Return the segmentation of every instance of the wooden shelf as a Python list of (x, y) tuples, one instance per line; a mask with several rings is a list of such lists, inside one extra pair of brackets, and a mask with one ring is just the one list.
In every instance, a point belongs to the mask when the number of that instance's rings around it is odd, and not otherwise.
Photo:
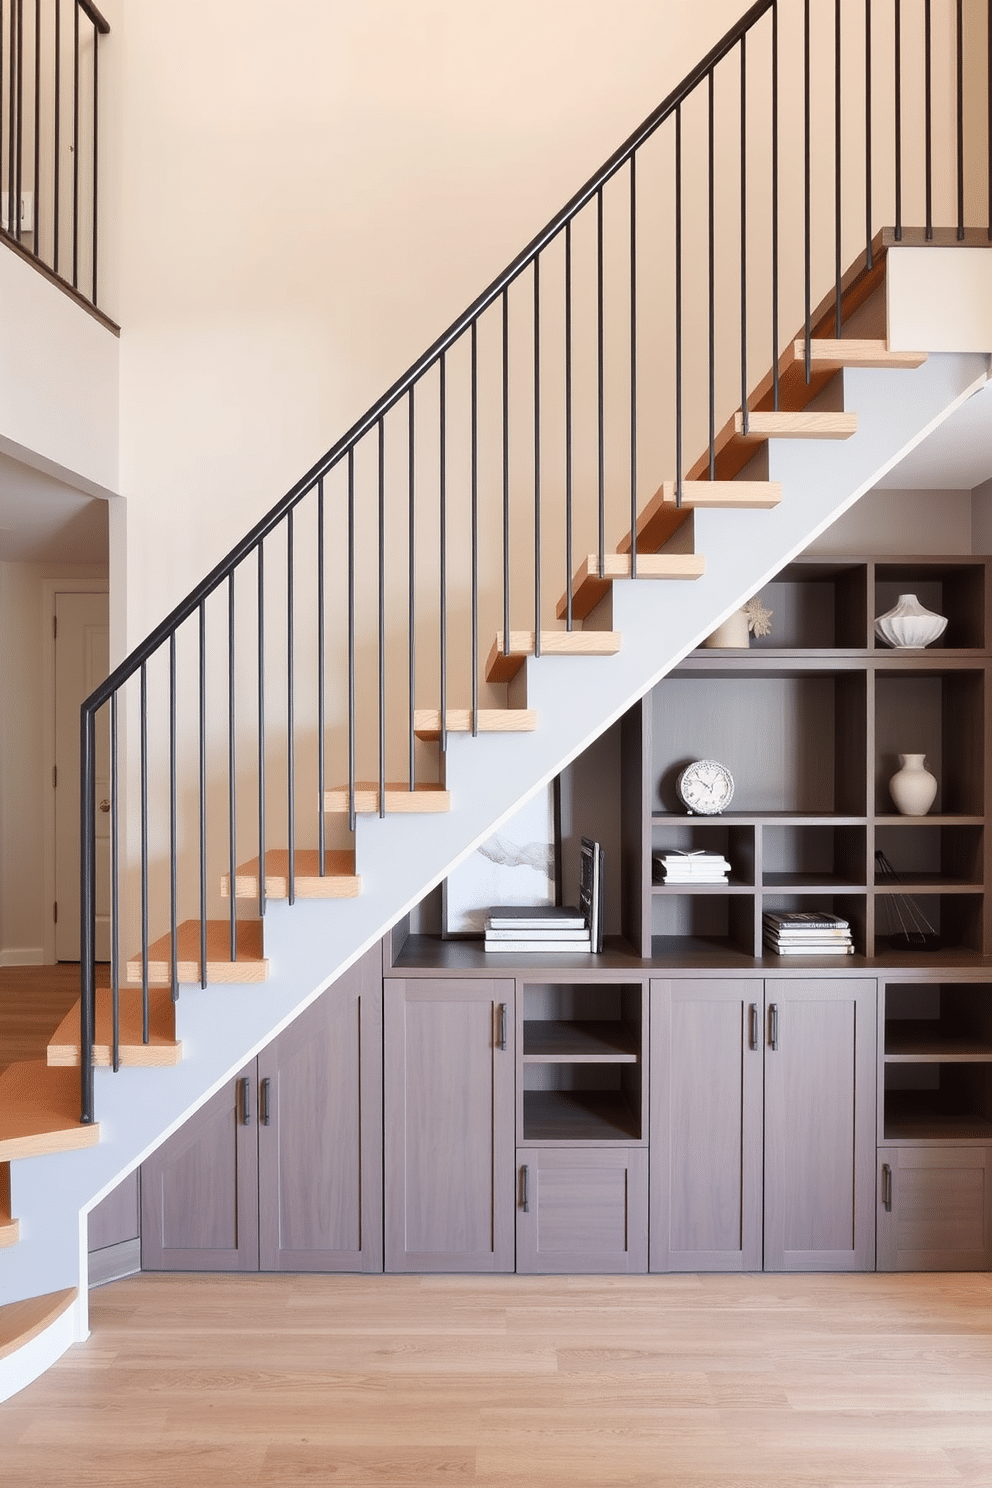
[(527, 1019), (523, 1025), (523, 1062), (539, 1063), (637, 1064), (639, 1057), (638, 1043), (633, 1032), (625, 1024), (615, 1021), (579, 1021), (543, 1019)]
[(886, 1022), (884, 1057), (885, 1063), (992, 1063), (992, 1042), (965, 1033), (957, 1034), (945, 1030), (938, 1019), (897, 1019)]
[(764, 872), (761, 888), (766, 892), (770, 891), (782, 893), (855, 894), (865, 894), (867, 889), (865, 884), (850, 880), (839, 875), (823, 873), (777, 872)]
[(564, 1141), (571, 1143), (606, 1143), (640, 1141), (638, 1121), (621, 1092), (606, 1091), (524, 1090), (523, 1095), (523, 1143), (549, 1143)]
[(934, 1093), (922, 1091), (886, 1091), (884, 1110), (884, 1140), (917, 1142), (977, 1141), (986, 1143), (992, 1141), (992, 1121), (974, 1112), (949, 1109)]
[(942, 878), (926, 873), (900, 873), (899, 882), (881, 878), (877, 879), (874, 886), (874, 893), (882, 895), (953, 894), (971, 894), (980, 895), (985, 891), (982, 883), (973, 880)]
[(733, 879), (725, 883), (700, 883), (684, 882), (659, 884), (652, 882), (651, 893), (667, 896), (673, 896), (683, 894), (713, 894), (754, 895), (756, 886)]

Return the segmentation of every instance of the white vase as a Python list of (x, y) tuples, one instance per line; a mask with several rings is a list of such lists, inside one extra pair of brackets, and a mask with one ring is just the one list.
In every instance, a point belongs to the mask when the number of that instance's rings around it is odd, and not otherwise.
[(930, 644), (944, 632), (948, 622), (946, 618), (926, 609), (913, 594), (900, 595), (897, 605), (887, 613), (876, 618), (874, 623), (876, 634), (894, 648), (922, 648)]
[(925, 768), (925, 754), (900, 754), (899, 758), (901, 769), (894, 774), (889, 783), (890, 792), (897, 811), (901, 814), (911, 816), (924, 816), (929, 812), (937, 792), (937, 781), (934, 775)]
[(703, 647), (731, 649), (738, 648), (749, 648), (750, 642), (747, 613), (741, 609), (734, 612), (702, 642)]

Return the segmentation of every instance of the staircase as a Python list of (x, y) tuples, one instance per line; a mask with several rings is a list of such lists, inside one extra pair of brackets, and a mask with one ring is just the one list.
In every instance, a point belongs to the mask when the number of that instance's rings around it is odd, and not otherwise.
[[(112, 992), (93, 988), (93, 875), (84, 884), (83, 1015), (67, 1019), (51, 1041), (47, 1064), (14, 1065), (0, 1077), (0, 1314), (0, 1399), (27, 1383), (86, 1331), (85, 1218), (87, 1210), (375, 942), (526, 798), (552, 777), (986, 380), (986, 355), (907, 353), (885, 315), (885, 247), (874, 237), (843, 274), (825, 275), (821, 305), (811, 303), (815, 274), (808, 270), (800, 333), (782, 344), (772, 308), (776, 365), (754, 386), (748, 375), (747, 278), (741, 267), (741, 329), (732, 360), (748, 395), (720, 421), (725, 385), (710, 338), (708, 392), (700, 417), (683, 410), (683, 300), (677, 300), (675, 459), (646, 501), (636, 448), (635, 317), (631, 309), (629, 520), (625, 529), (604, 489), (608, 427), (603, 356), (599, 356), (598, 500), (572, 522), (571, 463), (563, 593), (548, 597), (542, 545), (541, 376), (532, 377), (534, 556), (524, 614), (509, 594), (510, 537), (504, 538), (502, 619), (480, 678), (485, 606), (478, 603), (480, 480), (476, 395), (484, 371), (479, 328), (490, 311), (502, 325), (504, 534), (508, 532), (508, 294), (526, 270), (532, 277), (535, 346), (541, 330), (541, 258), (587, 209), (602, 218), (605, 184), (628, 169), (633, 219), (635, 157), (672, 121), (681, 130), (681, 105), (723, 65), (735, 70), (746, 38), (753, 54), (777, 13), (760, 2), (510, 268), (89, 701), (83, 799), (94, 799), (97, 713), (110, 711), (110, 741), (129, 755), (131, 786), (140, 800), (140, 853), (129, 870), (114, 780), (115, 891), (132, 906), (114, 910)], [(417, 687), (409, 685), (408, 777), (388, 780), (386, 629), (383, 569), (389, 415), (409, 411), (410, 506), (414, 495), (415, 391), (428, 373), (439, 376), (440, 585), (426, 606), (441, 635), (437, 707), (414, 707)], [(259, 748), (255, 851), (241, 858), (232, 825), (218, 866), (205, 821), (208, 782), (226, 762), (231, 824), (245, 777), (233, 724), (226, 742), (207, 727), (207, 604), (224, 602), (235, 657), (237, 577), (255, 562), (259, 598), (245, 626), (259, 656), (258, 737), (265, 745), (264, 619), (263, 550), (278, 532), (289, 600), (284, 642), (287, 726), (279, 767), (288, 795), (284, 836), (276, 841), (264, 783), (271, 756)], [(322, 564), (326, 487), (343, 479), (349, 643), (337, 689), (324, 690), (323, 569), (319, 581), (320, 685), (312, 711), (320, 740), (329, 698), (348, 697), (341, 775), (328, 785), (323, 751), (304, 769), (309, 716), (294, 730), (294, 577), (299, 570), (293, 523), (315, 499)], [(472, 599), (459, 608), (446, 587), (446, 381), (470, 346)], [(188, 859), (178, 841), (176, 701), (186, 626), (200, 642), (187, 704), (200, 712), (193, 772), (201, 806)], [(355, 590), (378, 591), (376, 722), (362, 735)], [(152, 670), (165, 657), (164, 786), (172, 837), (156, 872), (148, 801), (157, 772)], [(367, 448), (379, 451), (368, 482), (371, 509), (378, 512), (379, 564), (357, 578), (356, 488)], [(296, 796), (312, 789), (322, 809), (316, 845), (297, 826)], [(468, 670), (445, 669), (456, 630), (472, 635)], [(679, 457), (701, 424), (709, 426), (694, 464)], [(505, 707), (483, 706), (485, 688), (505, 689)], [(236, 667), (232, 658), (225, 682), (234, 719)], [(410, 669), (419, 664), (411, 597)], [(180, 919), (179, 904), (192, 894), (200, 913)], [(358, 778), (364, 757), (378, 765), (377, 779)], [(712, 334), (715, 285), (711, 254), (708, 299)], [(598, 535), (597, 552), (578, 547), (589, 529)], [(224, 919), (207, 913), (215, 897), (227, 906)], [(138, 698), (137, 727), (124, 726)], [(634, 306), (634, 251), (628, 294)]]

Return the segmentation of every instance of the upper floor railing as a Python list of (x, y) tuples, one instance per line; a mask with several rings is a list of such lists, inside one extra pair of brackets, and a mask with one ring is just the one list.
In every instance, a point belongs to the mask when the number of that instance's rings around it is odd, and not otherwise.
[(0, 0), (0, 235), (95, 308), (99, 302), (99, 41), (111, 27), (91, 0)]
[[(325, 874), (325, 789), (332, 771), (344, 784), (353, 829), (359, 780), (368, 777), (384, 810), (386, 781), (399, 775), (412, 791), (427, 768), (416, 751), (416, 707), (438, 709), (443, 750), (449, 706), (470, 705), (474, 724), (488, 685), (479, 656), (492, 634), (530, 633), (535, 654), (548, 625), (572, 628), (575, 561), (593, 553), (599, 570), (626, 531), (633, 575), (638, 572), (637, 514), (662, 482), (720, 476), (723, 429), (738, 409), (780, 408), (779, 356), (794, 338), (810, 338), (841, 333), (845, 289), (874, 270), (881, 227), (903, 241), (992, 241), (991, 5), (931, 0), (759, 0), (473, 303), (90, 696), (82, 710), (82, 1118), (93, 1120), (94, 959), (104, 926), (116, 1010), (124, 954), (133, 949), (147, 1022), (152, 938), (164, 935), (174, 997), (178, 992), (179, 922), (193, 920), (195, 947), (185, 953), (206, 983), (209, 915), (242, 858), (259, 857), (257, 911), (264, 913), (266, 851), (287, 849), (289, 898), (294, 899), (297, 853), (305, 848)], [(109, 857), (109, 903), (97, 912), (97, 800), (107, 792), (112, 805), (100, 851)], [(236, 959), (239, 930), (234, 892), (223, 910), (229, 954)]]

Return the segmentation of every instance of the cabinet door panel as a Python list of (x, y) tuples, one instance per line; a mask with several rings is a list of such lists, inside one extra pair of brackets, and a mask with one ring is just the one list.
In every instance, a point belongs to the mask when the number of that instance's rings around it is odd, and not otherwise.
[[(651, 1038), (651, 1188), (650, 1193), (651, 1269), (659, 1271), (740, 1271), (760, 1269), (762, 1258), (762, 1021), (763, 989), (761, 981), (659, 981), (652, 981)], [(750, 1047), (756, 1032), (758, 1048)]]
[(259, 1236), (261, 1269), (295, 1271), (382, 1270), (381, 1021), (381, 953), (377, 947), (344, 974), (259, 1056), (260, 1115), (267, 1105), (268, 1122), (259, 1125)]
[(593, 1149), (522, 1149), (518, 1152), (517, 1271), (538, 1274), (575, 1273), (639, 1273), (647, 1270), (647, 1153), (644, 1148), (603, 1148)]
[(514, 1052), (511, 1039), (503, 1049), (496, 1039), (500, 1004), (506, 1004), (506, 1026), (513, 1029), (513, 982), (386, 980), (384, 1010), (386, 1269), (394, 1271), (512, 1271), (514, 1266), (513, 1197)]
[[(141, 1194), (142, 1234), (142, 1268), (151, 1270), (242, 1271), (258, 1269), (258, 1181), (255, 1094), (256, 1063), (253, 1059), (234, 1080), (228, 1082), (142, 1165)], [(242, 1121), (241, 1081), (250, 1080), (249, 1123)]]
[(810, 979), (766, 984), (764, 1265), (769, 1270), (858, 1270), (874, 1268), (874, 1161), (875, 985), (874, 981)]
[[(880, 1148), (878, 1151), (878, 1270), (984, 1270), (992, 1265), (992, 1151), (986, 1147)], [(887, 1182), (891, 1196), (891, 1208), (885, 1208)], [(883, 1173), (883, 1165), (888, 1165), (891, 1177)]]

